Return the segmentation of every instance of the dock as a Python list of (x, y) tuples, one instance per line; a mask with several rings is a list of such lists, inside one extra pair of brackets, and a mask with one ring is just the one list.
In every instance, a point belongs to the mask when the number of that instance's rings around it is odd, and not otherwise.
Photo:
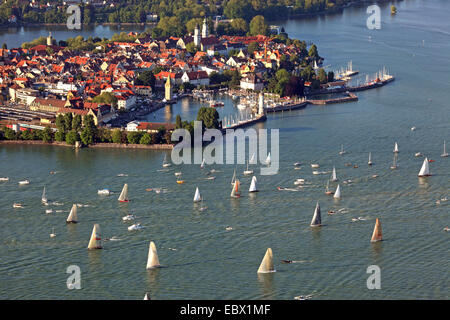
[(316, 100), (310, 99), (306, 101), (309, 103), (315, 105), (323, 105), (336, 103), (340, 103), (349, 102), (358, 101), (358, 98), (354, 93), (348, 92), (348, 96), (347, 97), (343, 97), (327, 99), (322, 99)]

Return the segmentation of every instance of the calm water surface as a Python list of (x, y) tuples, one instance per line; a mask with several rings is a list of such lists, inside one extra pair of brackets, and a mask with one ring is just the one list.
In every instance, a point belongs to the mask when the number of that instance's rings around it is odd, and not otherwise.
[[(245, 165), (238, 165), (237, 170), (242, 182), (243, 198), (230, 200), (232, 165), (214, 165), (201, 170), (198, 165), (172, 166), (168, 172), (160, 172), (165, 152), (137, 150), (103, 150), (24, 146), (0, 146), (1, 176), (9, 176), (11, 181), (0, 183), (0, 257), (0, 298), (8, 299), (142, 299), (146, 291), (150, 291), (153, 299), (291, 299), (295, 296), (315, 293), (314, 299), (449, 299), (449, 234), (442, 229), (450, 225), (449, 202), (435, 205), (437, 199), (449, 196), (450, 158), (440, 158), (444, 139), (450, 142), (449, 81), (450, 51), (450, 4), (446, 1), (410, 1), (398, 2), (398, 16), (390, 17), (388, 7), (382, 8), (382, 30), (368, 30), (365, 26), (366, 17), (365, 8), (348, 8), (343, 14), (283, 23), (290, 36), (315, 42), (329, 67), (337, 69), (351, 61), (362, 74), (376, 72), (385, 65), (396, 77), (396, 81), (382, 88), (359, 93), (359, 102), (325, 106), (310, 106), (303, 110), (269, 115), (267, 121), (259, 128), (280, 128), (280, 170), (276, 176), (259, 176), (259, 165), (253, 166), (258, 179), (260, 192), (251, 196), (247, 192), (251, 178), (242, 176)], [(170, 108), (162, 109), (148, 118), (172, 121), (177, 114), (188, 120), (195, 118), (200, 103), (183, 100)], [(103, 250), (89, 252), (86, 248), (94, 223), (99, 223), (104, 237), (115, 236), (123, 240), (105, 242)], [(340, 180), (342, 199), (335, 201), (323, 193), (333, 165)], [(81, 290), (67, 290), (65, 269), (73, 263), (81, 267)], [(256, 272), (267, 247), (274, 251), (276, 273), (260, 276)], [(156, 242), (160, 261), (166, 268), (149, 271), (145, 269), (150, 239)], [(367, 266), (376, 264), (381, 268), (381, 290), (367, 290)], [(119, 194), (124, 182), (129, 184), (131, 203), (117, 203), (117, 194), (104, 197), (97, 195), (97, 189), (108, 188)], [(416, 177), (424, 158), (415, 158), (414, 153), (419, 151), (437, 162), (430, 163), (433, 176), (425, 179)], [(324, 227), (312, 230), (309, 226), (316, 201), (321, 203)], [(132, 213), (146, 228), (132, 233), (120, 217)], [(370, 244), (370, 238), (377, 216), (381, 220), (385, 242)], [(79, 224), (66, 226), (65, 220), (73, 203), (84, 204), (78, 209)], [(277, 191), (276, 186), (293, 187), (294, 178), (303, 178), (310, 182), (298, 191)], [(208, 209), (200, 212), (192, 200), (196, 186), (200, 189)], [(45, 207), (39, 203), (44, 185), (49, 199), (64, 204)], [(398, 170), (390, 171), (395, 141), (399, 143)], [(231, 99), (225, 98), (226, 107), (218, 110), (222, 116), (237, 111)], [(313, 175), (309, 163), (319, 163), (325, 175)], [(217, 169), (214, 181), (204, 179), (206, 170)], [(182, 171), (185, 185), (177, 185), (174, 172)], [(167, 192), (158, 194), (145, 188), (166, 188)], [(280, 264), (281, 259), (303, 261), (295, 264)], [(18, 180), (30, 179), (30, 186), (18, 186)], [(368, 152), (372, 152), (373, 168), (367, 166)], [(25, 205), (24, 209), (12, 209), (14, 201)], [(343, 212), (330, 216), (325, 212), (343, 208)], [(294, 170), (293, 163), (299, 161), (304, 164), (300, 170)], [(341, 143), (349, 153), (338, 156)], [(359, 164), (359, 168), (345, 167), (345, 163)], [(49, 238), (53, 226), (58, 237)], [(47, 208), (52, 208), (54, 213), (44, 214)], [(351, 222), (358, 216), (367, 220)], [(352, 184), (343, 184), (346, 179), (354, 180)], [(128, 177), (116, 177), (123, 172)]]

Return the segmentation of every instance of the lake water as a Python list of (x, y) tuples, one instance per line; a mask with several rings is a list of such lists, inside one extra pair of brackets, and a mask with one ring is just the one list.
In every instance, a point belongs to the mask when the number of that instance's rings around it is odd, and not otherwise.
[[(382, 30), (367, 30), (365, 8), (348, 8), (343, 14), (304, 20), (284, 21), (283, 25), (290, 36), (315, 42), (326, 64), (337, 70), (352, 59), (354, 68), (370, 75), (385, 66), (397, 77), (394, 82), (381, 88), (358, 93), (359, 102), (321, 106), (309, 106), (303, 110), (268, 115), (268, 120), (257, 127), (280, 130), (280, 173), (270, 176), (259, 176), (259, 165), (252, 166), (258, 178), (259, 194), (247, 194), (250, 178), (242, 175), (246, 165), (237, 165), (237, 172), (242, 184), (242, 198), (230, 199), (233, 165), (211, 165), (202, 170), (198, 165), (173, 166), (166, 172), (160, 172), (165, 152), (142, 150), (112, 150), (84, 149), (77, 151), (64, 147), (0, 146), (0, 176), (9, 176), (11, 181), (0, 183), (0, 236), (0, 299), (142, 299), (146, 291), (150, 291), (153, 299), (291, 299), (295, 296), (314, 293), (313, 299), (449, 299), (449, 233), (442, 230), (450, 225), (449, 202), (435, 203), (438, 199), (449, 197), (450, 158), (441, 158), (444, 139), (450, 141), (450, 96), (448, 70), (450, 63), (450, 2), (410, 0), (397, 3), (398, 15), (391, 17), (387, 6), (382, 8)], [(171, 120), (179, 113), (183, 119), (194, 119), (200, 103), (183, 100), (169, 108), (159, 110), (155, 117), (158, 121)], [(99, 223), (104, 238), (115, 236), (123, 240), (104, 242), (104, 250), (90, 251), (86, 249), (94, 223)], [(333, 165), (340, 180), (342, 198), (337, 202), (323, 193)], [(81, 267), (81, 290), (67, 290), (65, 270), (70, 264)], [(276, 273), (260, 275), (256, 272), (268, 246), (273, 250)], [(150, 240), (156, 243), (160, 261), (166, 268), (149, 271), (145, 269)], [(367, 270), (371, 264), (381, 268), (381, 290), (367, 290)], [(423, 179), (416, 177), (424, 158), (413, 157), (417, 151), (436, 161), (430, 164), (433, 176)], [(314, 229), (309, 227), (316, 201), (321, 202), (323, 227)], [(145, 228), (139, 231), (129, 231), (120, 217), (132, 213)], [(371, 245), (370, 240), (376, 217), (381, 219), (384, 241)], [(85, 204), (78, 209), (79, 224), (66, 226), (65, 220), (73, 203)], [(201, 190), (207, 210), (202, 212), (192, 201), (196, 186)], [(304, 178), (309, 183), (297, 191), (277, 191), (276, 186), (294, 188), (295, 178)], [(118, 203), (117, 197), (124, 183), (128, 183), (131, 203)], [(64, 204), (45, 207), (39, 202), (44, 185), (49, 199)], [(399, 143), (398, 170), (390, 171), (395, 141)], [(218, 110), (223, 115), (237, 111), (232, 101), (224, 97), (226, 107)], [(117, 193), (107, 197), (97, 196), (97, 189), (108, 188)], [(324, 175), (313, 175), (309, 163), (319, 163)], [(185, 184), (177, 185), (174, 172), (182, 171)], [(206, 180), (206, 170), (216, 168), (215, 180)], [(18, 186), (18, 180), (30, 179), (30, 186)], [(369, 151), (375, 164), (371, 167), (366, 165)], [(13, 202), (23, 203), (24, 209), (12, 209)], [(281, 258), (302, 262), (282, 265)], [(148, 188), (166, 188), (166, 192), (145, 191)], [(293, 162), (303, 162), (301, 170), (294, 170)], [(338, 155), (342, 143), (348, 153), (342, 156)], [(340, 209), (340, 213), (329, 216), (326, 211)], [(359, 164), (359, 168), (347, 167), (345, 163)], [(57, 237), (49, 238), (53, 226)], [(352, 223), (357, 216), (367, 219)], [(44, 213), (51, 207), (54, 213)], [(343, 184), (350, 178), (354, 183)], [(128, 177), (117, 177), (124, 172)]]

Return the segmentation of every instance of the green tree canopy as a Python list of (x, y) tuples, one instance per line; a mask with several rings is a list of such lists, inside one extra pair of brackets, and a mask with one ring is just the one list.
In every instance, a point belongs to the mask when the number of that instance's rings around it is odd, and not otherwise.
[(257, 15), (251, 20), (250, 24), (250, 28), (249, 32), (251, 36), (263, 35), (267, 35), (268, 31), (268, 26), (266, 25), (264, 17), (260, 15)]

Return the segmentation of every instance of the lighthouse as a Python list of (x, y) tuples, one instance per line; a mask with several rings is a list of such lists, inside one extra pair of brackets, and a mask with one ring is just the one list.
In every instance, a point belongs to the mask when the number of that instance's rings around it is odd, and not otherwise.
[(259, 93), (258, 109), (258, 113), (259, 115), (263, 115), (264, 113), (264, 96), (262, 92)]

